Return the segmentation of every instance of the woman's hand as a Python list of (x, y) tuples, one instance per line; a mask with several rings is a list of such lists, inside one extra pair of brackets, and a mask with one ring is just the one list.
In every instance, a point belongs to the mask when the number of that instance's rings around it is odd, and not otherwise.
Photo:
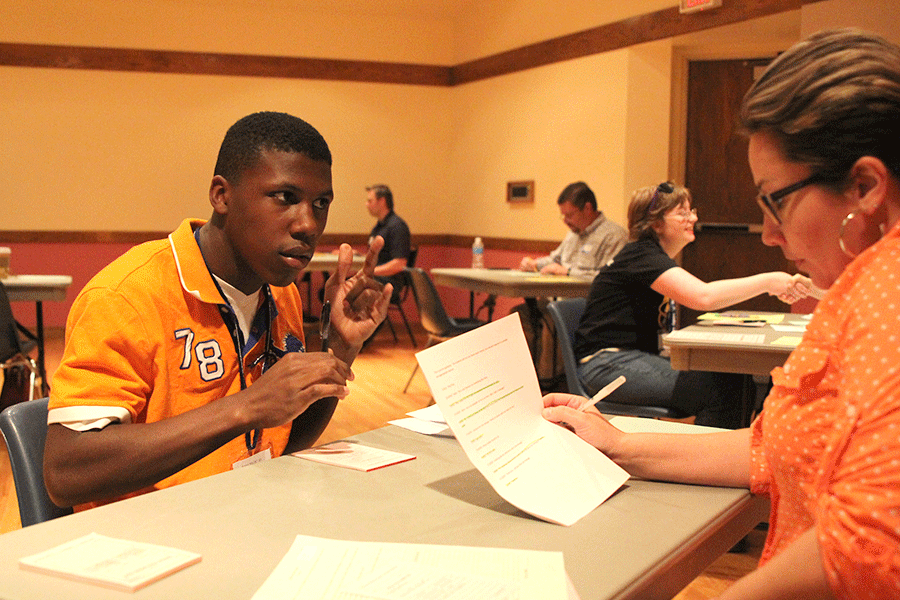
[(582, 412), (578, 410), (583, 403), (590, 400), (578, 395), (555, 393), (551, 393), (543, 397), (544, 405), (542, 416), (547, 420), (561, 425), (570, 429), (578, 436), (603, 452), (608, 455), (624, 433), (612, 425), (592, 406)]

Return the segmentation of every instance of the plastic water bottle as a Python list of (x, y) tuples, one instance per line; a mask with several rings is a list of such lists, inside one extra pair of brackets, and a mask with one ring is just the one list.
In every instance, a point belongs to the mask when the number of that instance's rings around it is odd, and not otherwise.
[(481, 237), (476, 237), (472, 246), (472, 268), (477, 269), (484, 269), (484, 246)]

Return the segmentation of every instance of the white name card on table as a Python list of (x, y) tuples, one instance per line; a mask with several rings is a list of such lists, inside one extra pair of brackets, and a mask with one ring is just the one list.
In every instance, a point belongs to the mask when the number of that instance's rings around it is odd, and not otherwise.
[(664, 340), (680, 341), (713, 342), (727, 344), (751, 344), (762, 345), (765, 341), (765, 335), (761, 333), (730, 333), (718, 332), (696, 331), (684, 329), (673, 331), (665, 336)]
[(296, 452), (291, 455), (312, 461), (366, 472), (414, 459), (414, 455), (407, 454), (367, 446), (351, 441), (339, 441)]
[(20, 568), (119, 590), (133, 592), (186, 567), (202, 561), (200, 554), (163, 546), (113, 538), (92, 533), (46, 551), (20, 559)]
[(628, 474), (603, 454), (568, 430), (541, 417), (543, 403), (537, 377), (518, 315), (514, 314), (419, 352), (416, 356), (440, 410), (470, 460), (503, 498), (518, 508), (540, 519), (567, 526), (573, 524), (608, 498), (628, 479)]
[(437, 436), (452, 436), (452, 433), (448, 425), (412, 417), (390, 420), (387, 423), (421, 434)]
[(447, 424), (446, 420), (441, 413), (438, 405), (436, 404), (430, 406), (412, 411), (407, 413), (408, 417), (388, 421), (388, 423), (404, 428), (411, 431), (428, 435), (445, 436), (453, 436), (452, 432)]
[(564, 600), (570, 597), (562, 552), (473, 547), (344, 541), (298, 535), (288, 552), (253, 597), (253, 600), (331, 600), (353, 598), (400, 600), (464, 600), (474, 598), (501, 598), (509, 600)]

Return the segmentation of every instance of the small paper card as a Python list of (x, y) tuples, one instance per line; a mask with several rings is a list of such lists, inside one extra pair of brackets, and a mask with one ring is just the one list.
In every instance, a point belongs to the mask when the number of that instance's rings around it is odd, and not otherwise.
[(414, 459), (416, 456), (392, 451), (365, 446), (354, 442), (340, 441), (296, 452), (291, 455), (301, 458), (331, 465), (367, 472), (387, 466), (400, 463)]
[(388, 423), (408, 430), (427, 435), (453, 435), (448, 425), (444, 424), (412, 417), (390, 420), (389, 419)]
[(785, 316), (783, 313), (761, 314), (749, 313), (734, 311), (724, 313), (712, 312), (708, 313), (704, 313), (698, 316), (698, 325), (727, 325), (749, 327), (761, 327), (767, 324), (777, 324), (782, 322)]
[(20, 568), (119, 590), (133, 592), (186, 567), (201, 562), (201, 555), (183, 550), (157, 545), (112, 538), (94, 532), (46, 551), (20, 559)]

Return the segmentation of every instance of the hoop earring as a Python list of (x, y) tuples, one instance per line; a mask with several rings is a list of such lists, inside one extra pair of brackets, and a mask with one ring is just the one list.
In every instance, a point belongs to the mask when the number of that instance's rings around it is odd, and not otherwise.
[(843, 253), (850, 258), (856, 258), (858, 254), (853, 253), (848, 250), (843, 239), (846, 227), (855, 216), (859, 213), (861, 209), (857, 209), (847, 214), (842, 221), (839, 233), (839, 246)]

